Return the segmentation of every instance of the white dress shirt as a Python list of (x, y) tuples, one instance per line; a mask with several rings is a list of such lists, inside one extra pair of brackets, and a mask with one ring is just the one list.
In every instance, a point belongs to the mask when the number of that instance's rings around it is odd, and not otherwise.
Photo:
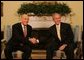
[(60, 28), (61, 24), (57, 25), (56, 24), (57, 34), (60, 41), (61, 39)]

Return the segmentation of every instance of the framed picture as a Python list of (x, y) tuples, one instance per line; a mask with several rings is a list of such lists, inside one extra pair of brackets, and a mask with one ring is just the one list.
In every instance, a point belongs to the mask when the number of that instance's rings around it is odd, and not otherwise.
[(3, 2), (1, 2), (1, 16), (3, 16)]

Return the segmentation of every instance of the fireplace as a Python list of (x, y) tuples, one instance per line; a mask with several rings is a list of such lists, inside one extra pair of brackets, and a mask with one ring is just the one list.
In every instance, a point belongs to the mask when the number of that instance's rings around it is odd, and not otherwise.
[(48, 32), (48, 28), (35, 28), (34, 30), (33, 28), (32, 36), (36, 37), (37, 38), (42, 42), (33, 46), (33, 49), (40, 49), (38, 50), (42, 49), (40, 50), (45, 50), (48, 44), (48, 34), (49, 36)]

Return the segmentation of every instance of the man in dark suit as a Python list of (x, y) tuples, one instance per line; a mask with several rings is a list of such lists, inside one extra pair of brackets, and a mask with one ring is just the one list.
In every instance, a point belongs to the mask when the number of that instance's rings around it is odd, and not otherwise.
[(74, 51), (74, 41), (73, 40), (74, 36), (70, 25), (66, 23), (62, 23), (61, 20), (61, 16), (62, 18), (61, 14), (57, 13), (54, 13), (52, 17), (53, 17), (53, 22), (54, 20), (55, 24), (49, 28), (49, 38), (50, 42), (46, 50), (47, 51), (47, 55), (46, 58), (48, 59), (52, 59), (53, 57), (54, 51), (59, 50), (64, 51), (67, 57), (67, 59), (73, 59)]
[(12, 52), (15, 51), (20, 50), (24, 52), (22, 55), (23, 60), (24, 59), (28, 59), (31, 55), (32, 49), (32, 45), (36, 44), (37, 42), (38, 44), (38, 40), (36, 38), (32, 37), (31, 38), (32, 28), (29, 24), (28, 26), (29, 18), (30, 17), (26, 14), (23, 14), (22, 16), (21, 14), (21, 22), (19, 23), (17, 23), (12, 26), (12, 36), (10, 40), (8, 42), (6, 47), (4, 51), (5, 53), (6, 58), (8, 59), (12, 59), (13, 57), (12, 56)]

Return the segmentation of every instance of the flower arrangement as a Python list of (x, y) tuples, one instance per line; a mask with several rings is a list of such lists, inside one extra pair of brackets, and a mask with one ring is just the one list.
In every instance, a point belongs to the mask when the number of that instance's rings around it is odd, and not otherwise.
[(39, 3), (41, 4), (37, 3), (39, 4), (29, 3), (24, 3), (20, 5), (22, 6), (18, 9), (17, 13), (21, 15), (22, 14), (27, 13), (25, 14), (30, 13), (31, 13), (32, 16), (32, 14), (37, 15), (51, 15), (53, 13), (60, 13), (62, 15), (66, 15), (70, 13), (71, 11), (71, 9), (67, 4), (63, 3), (57, 3), (53, 4), (47, 3)]

